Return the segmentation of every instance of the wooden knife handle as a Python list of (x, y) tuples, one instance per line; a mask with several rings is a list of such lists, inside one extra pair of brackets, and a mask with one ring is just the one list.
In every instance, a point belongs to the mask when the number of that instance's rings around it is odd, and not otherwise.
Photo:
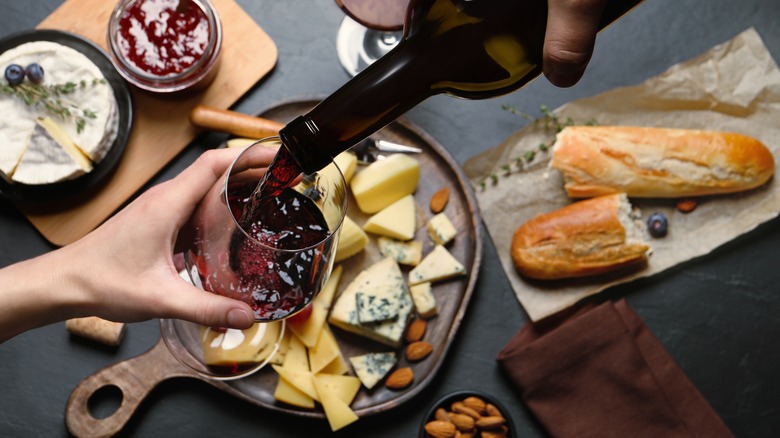
[(194, 125), (206, 129), (223, 132), (242, 137), (253, 139), (259, 139), (267, 137), (277, 136), (280, 129), (286, 125), (272, 120), (256, 117), (233, 111), (214, 108), (202, 105), (197, 105), (190, 111), (190, 122)]
[[(78, 437), (107, 437), (116, 435), (122, 429), (144, 398), (163, 380), (173, 377), (191, 377), (206, 380), (194, 371), (187, 368), (175, 359), (161, 338), (157, 344), (144, 354), (106, 367), (89, 376), (75, 387), (66, 405), (65, 422), (70, 433)], [(117, 410), (108, 417), (97, 419), (91, 415), (88, 405), (89, 401), (98, 391), (112, 387), (118, 388), (121, 392), (121, 403)]]

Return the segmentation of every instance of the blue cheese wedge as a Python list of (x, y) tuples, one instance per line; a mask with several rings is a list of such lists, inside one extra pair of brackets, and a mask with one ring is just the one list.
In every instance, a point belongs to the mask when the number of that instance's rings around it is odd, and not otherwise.
[(78, 149), (65, 132), (61, 130), (57, 124), (51, 120), (45, 118), (36, 123), (28, 145), (12, 175), (12, 181), (29, 185), (51, 183), (75, 178), (92, 170), (92, 164)]
[(408, 286), (413, 286), (422, 283), (440, 281), (467, 274), (464, 266), (451, 255), (443, 245), (436, 245), (432, 251), (427, 255), (423, 259), (418, 265), (409, 272)]
[(363, 355), (350, 357), (349, 361), (352, 365), (356, 375), (360, 381), (367, 389), (371, 389), (385, 377), (390, 370), (394, 367), (397, 362), (397, 358), (395, 352), (382, 352), (378, 353), (370, 353)]
[(451, 241), (456, 237), (457, 233), (456, 229), (446, 214), (442, 212), (436, 215), (429, 220), (427, 227), (428, 234), (433, 242), (439, 245), (445, 245)]
[(408, 290), (399, 267), (395, 261), (390, 258), (386, 258), (368, 269), (371, 269), (366, 275), (360, 275), (351, 285), (354, 290), (358, 320), (361, 324), (389, 320), (397, 317), (400, 306), (400, 296)]
[(400, 264), (412, 266), (416, 266), (422, 258), (422, 242), (415, 240), (404, 242), (386, 237), (378, 237), (377, 243), (380, 254), (385, 257), (390, 257)]
[(423, 318), (428, 319), (438, 314), (438, 309), (436, 301), (432, 291), (431, 282), (425, 282), (410, 287), (409, 290), (418, 314)]
[[(403, 278), (399, 276), (400, 270), (394, 260), (390, 258), (385, 258), (360, 272), (341, 294), (333, 306), (328, 321), (335, 326), (395, 348), (400, 347), (405, 329), (414, 307), (413, 302)], [(397, 315), (391, 319), (383, 321), (362, 323), (358, 317), (357, 296), (359, 292), (367, 292), (382, 284), (389, 285), (396, 285), (402, 290), (391, 305), (397, 306)]]

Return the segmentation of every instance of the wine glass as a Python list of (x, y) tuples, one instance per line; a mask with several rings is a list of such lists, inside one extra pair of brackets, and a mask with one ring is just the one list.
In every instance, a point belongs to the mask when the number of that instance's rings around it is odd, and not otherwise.
[(391, 50), (401, 40), (407, 7), (410, 0), (335, 0), (337, 4), (346, 14), (339, 28), (337, 36), (337, 52), (339, 60), (342, 65), (350, 75), (354, 76), (376, 60)]
[[(262, 149), (282, 145), (278, 137), (270, 137), (254, 143), (241, 152), (221, 180), (213, 186), (200, 202), (178, 238), (176, 245), (183, 249), (187, 275), (194, 285), (204, 290), (246, 302), (254, 309), (256, 326), (248, 331), (205, 327), (182, 321), (168, 321), (163, 324), (163, 332), (171, 350), (183, 363), (210, 377), (226, 379), (246, 375), (259, 369), (271, 359), (265, 353), (281, 340), (284, 329), (284, 319), (297, 313), (309, 304), (325, 284), (332, 269), (342, 222), (346, 212), (347, 202), (346, 182), (334, 162), (318, 172), (300, 176), (277, 196), (260, 199), (259, 203), (253, 205), (253, 195), (266, 171), (267, 163)], [(244, 351), (253, 340), (264, 348), (263, 353), (253, 357), (254, 350)], [(237, 356), (223, 351), (226, 345), (238, 349), (241, 360), (231, 360)]]

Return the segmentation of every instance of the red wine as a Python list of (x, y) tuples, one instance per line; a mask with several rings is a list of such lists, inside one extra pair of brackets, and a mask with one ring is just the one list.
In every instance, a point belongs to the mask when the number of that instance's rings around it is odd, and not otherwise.
[(201, 224), (194, 227), (197, 238), (188, 253), (194, 256), (201, 287), (208, 291), (246, 302), (254, 309), (256, 321), (265, 321), (282, 319), (299, 311), (311, 301), (324, 283), (330, 264), (328, 254), (333, 254), (335, 241), (329, 238), (331, 233), (323, 214), (312, 199), (317, 197), (316, 193), (304, 194), (290, 188), (282, 188), (272, 196), (258, 197), (251, 211), (247, 211), (257, 187), (256, 180), (227, 185), (227, 203), (234, 218), (239, 218), (239, 227), (218, 228), (208, 227), (209, 210), (205, 210), (200, 218)]
[[(482, 99), (510, 93), (537, 77), (542, 72), (542, 50), (547, 18), (547, 2), (543, 0), (410, 0), (403, 37), (397, 46), (364, 70), (306, 114), (295, 119), (279, 131), (284, 146), (302, 170), (309, 173), (323, 168), (337, 155), (380, 129), (428, 97), (442, 93), (470, 99)], [(617, 19), (642, 0), (607, 0), (599, 29)]]

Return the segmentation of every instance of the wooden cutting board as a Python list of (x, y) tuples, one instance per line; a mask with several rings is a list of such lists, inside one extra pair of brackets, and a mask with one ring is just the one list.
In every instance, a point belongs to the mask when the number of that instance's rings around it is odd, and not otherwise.
[[(132, 131), (122, 159), (108, 181), (97, 190), (84, 197), (71, 199), (63, 205), (40, 205), (16, 204), (44, 237), (53, 244), (62, 246), (77, 240), (101, 224), (189, 144), (199, 132), (188, 120), (189, 111), (198, 103), (220, 108), (228, 108), (253, 86), (275, 66), (277, 59), (277, 48), (268, 35), (232, 0), (212, 0), (223, 24), (223, 39), (221, 67), (212, 84), (206, 90), (185, 96), (156, 96), (133, 88), (134, 116)], [(58, 29), (78, 34), (91, 40), (106, 49), (107, 25), (116, 1), (96, 0), (68, 0), (37, 26), (38, 29)]]

